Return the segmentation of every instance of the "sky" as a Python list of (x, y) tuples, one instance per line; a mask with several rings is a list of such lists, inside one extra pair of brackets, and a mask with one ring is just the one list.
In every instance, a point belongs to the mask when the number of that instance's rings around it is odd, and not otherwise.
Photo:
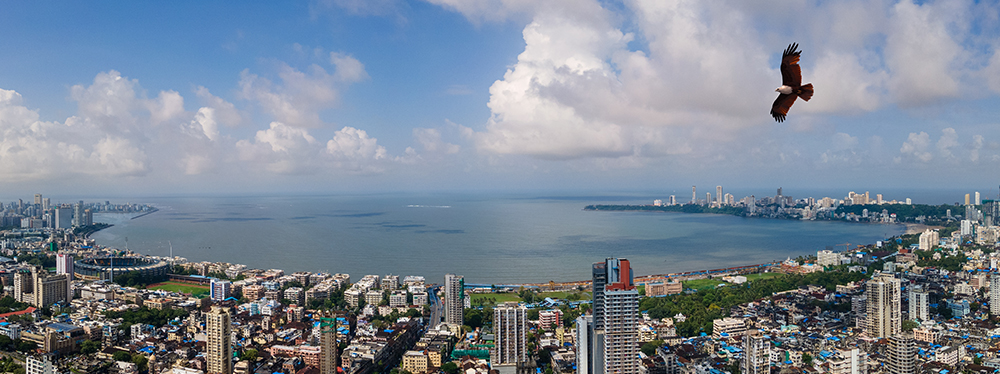
[[(721, 185), (760, 188), (965, 188), (995, 191), (1000, 160), (1000, 9), (998, 1), (879, 1), (447, 0), (321, 0), (298, 2), (2, 2), (0, 8), (0, 182), (4, 195), (36, 193), (108, 195), (584, 189), (651, 190)], [(783, 124), (768, 115), (780, 79), (780, 54), (792, 41), (800, 45), (803, 81), (815, 84), (815, 95), (810, 102), (796, 101)]]

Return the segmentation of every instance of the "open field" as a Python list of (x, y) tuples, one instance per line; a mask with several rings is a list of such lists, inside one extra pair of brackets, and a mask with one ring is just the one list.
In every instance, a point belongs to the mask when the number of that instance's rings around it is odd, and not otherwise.
[[(498, 304), (511, 301), (518, 302), (522, 301), (522, 300), (517, 293), (473, 293), (471, 296), (473, 305), (476, 305), (479, 300), (490, 299)], [(556, 291), (554, 292), (542, 292), (538, 295), (542, 298), (566, 299), (572, 292)], [(582, 292), (580, 300), (590, 300), (592, 297), (590, 292)]]
[[(711, 289), (720, 284), (728, 285), (731, 283), (723, 281), (721, 277), (717, 278), (711, 279), (700, 279), (681, 282), (685, 288), (690, 288), (698, 290)], [(764, 279), (768, 279), (783, 275), (780, 273), (757, 273), (755, 274), (751, 274), (745, 275), (748, 281), (754, 281)]]
[(209, 287), (186, 283), (176, 282), (162, 282), (148, 286), (148, 289), (161, 290), (190, 294), (195, 297), (202, 298), (208, 296), (210, 292)]

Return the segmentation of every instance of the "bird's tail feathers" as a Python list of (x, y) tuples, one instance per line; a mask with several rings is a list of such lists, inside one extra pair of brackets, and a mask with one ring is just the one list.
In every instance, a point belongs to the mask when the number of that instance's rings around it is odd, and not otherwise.
[(809, 101), (813, 95), (814, 91), (813, 85), (810, 83), (800, 87), (800, 91), (798, 95), (801, 98), (806, 101)]

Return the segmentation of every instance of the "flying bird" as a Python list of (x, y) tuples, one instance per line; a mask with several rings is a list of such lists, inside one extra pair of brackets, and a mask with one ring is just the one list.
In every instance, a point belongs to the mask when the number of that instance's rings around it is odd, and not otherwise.
[(813, 95), (814, 91), (812, 83), (801, 85), (801, 68), (798, 64), (800, 57), (801, 51), (795, 51), (798, 47), (797, 43), (792, 43), (783, 53), (780, 68), (782, 76), (782, 85), (775, 90), (780, 93), (773, 104), (770, 113), (777, 122), (783, 122), (790, 108), (795, 101), (797, 97), (801, 97), (804, 101), (809, 101)]

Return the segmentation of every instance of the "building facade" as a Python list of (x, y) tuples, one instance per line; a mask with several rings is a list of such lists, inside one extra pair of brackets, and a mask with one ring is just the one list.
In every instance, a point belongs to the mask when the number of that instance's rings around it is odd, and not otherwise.
[(495, 347), (491, 351), (491, 365), (512, 365), (519, 366), (527, 363), (528, 358), (527, 345), (527, 309), (515, 302), (507, 302), (495, 308), (493, 322), (495, 338)]
[(446, 323), (462, 326), (464, 317), (464, 277), (453, 274), (446, 274), (444, 287), (445, 291), (444, 295), (445, 319)]
[(900, 280), (890, 274), (880, 273), (867, 282), (866, 291), (867, 312), (866, 319), (866, 332), (869, 337), (891, 337), (901, 332)]
[(770, 358), (771, 354), (770, 349), (771, 344), (764, 334), (757, 331), (752, 331), (744, 335), (743, 340), (745, 350), (741, 370), (741, 374), (770, 374)]
[(206, 314), (206, 329), (207, 337), (206, 352), (207, 374), (232, 374), (233, 369), (232, 364), (233, 351), (232, 348), (232, 336), (231, 317), (227, 310), (217, 306), (213, 306), (210, 312)]

